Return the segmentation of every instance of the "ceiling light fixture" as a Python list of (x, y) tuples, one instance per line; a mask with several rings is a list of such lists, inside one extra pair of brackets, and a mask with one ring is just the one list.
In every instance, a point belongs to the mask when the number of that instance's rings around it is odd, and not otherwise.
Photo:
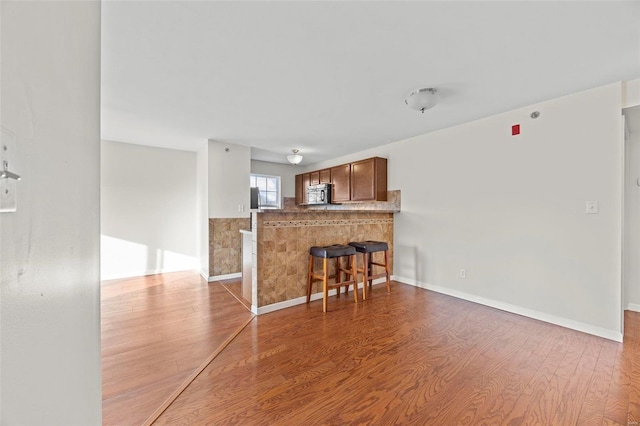
[(287, 159), (291, 164), (295, 165), (299, 164), (302, 160), (303, 156), (299, 154), (298, 155), (299, 151), (298, 149), (294, 149), (292, 150), (293, 154), (287, 155)]
[(414, 91), (405, 99), (405, 103), (411, 108), (422, 112), (433, 107), (437, 104), (439, 97), (436, 89), (432, 88), (421, 88)]

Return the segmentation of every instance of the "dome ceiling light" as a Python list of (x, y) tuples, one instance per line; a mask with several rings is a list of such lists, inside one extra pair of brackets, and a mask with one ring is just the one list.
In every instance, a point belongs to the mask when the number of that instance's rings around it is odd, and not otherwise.
[(303, 156), (299, 154), (299, 150), (298, 149), (294, 149), (292, 150), (293, 154), (287, 155), (287, 159), (291, 164), (295, 165), (299, 164), (302, 160)]
[(433, 107), (438, 103), (439, 97), (435, 88), (421, 88), (414, 91), (405, 99), (405, 103), (411, 108), (424, 113), (424, 111), (429, 109)]

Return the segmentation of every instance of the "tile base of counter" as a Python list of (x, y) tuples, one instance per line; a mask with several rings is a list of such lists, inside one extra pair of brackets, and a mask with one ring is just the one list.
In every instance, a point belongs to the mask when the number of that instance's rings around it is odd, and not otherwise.
[[(260, 308), (299, 299), (304, 297), (306, 302), (309, 253), (310, 246), (324, 246), (334, 244), (347, 244), (353, 241), (383, 241), (389, 243), (389, 272), (393, 275), (393, 214), (377, 212), (302, 212), (292, 213), (264, 211), (252, 214), (252, 240), (253, 248), (252, 271), (252, 304)], [(335, 262), (330, 262), (328, 275), (333, 276), (335, 272)], [(321, 259), (315, 258), (314, 263), (314, 270), (318, 270), (321, 266)], [(319, 283), (315, 283), (314, 290), (319, 290)], [(382, 251), (373, 256), (383, 256)]]

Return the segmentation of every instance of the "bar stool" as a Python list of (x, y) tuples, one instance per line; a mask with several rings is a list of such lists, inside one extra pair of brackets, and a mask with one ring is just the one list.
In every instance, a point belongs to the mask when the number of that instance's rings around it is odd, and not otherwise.
[[(327, 312), (327, 301), (329, 289), (337, 288), (338, 296), (342, 286), (354, 285), (354, 299), (356, 303), (358, 302), (357, 291), (356, 256), (356, 249), (348, 245), (332, 245), (330, 246), (314, 246), (310, 248), (308, 271), (308, 280), (307, 303), (311, 302), (310, 301), (313, 280), (321, 280), (323, 283), (323, 312)], [(329, 284), (328, 259), (335, 259), (336, 263), (335, 284)], [(314, 257), (323, 258), (323, 267), (321, 273), (313, 271), (313, 267)], [(340, 259), (345, 256), (348, 256), (347, 268), (342, 267)], [(341, 281), (341, 276), (344, 271), (347, 279), (350, 274), (351, 279), (346, 281)]]
[[(367, 280), (370, 288), (371, 288), (373, 279), (379, 278), (384, 276), (386, 279), (386, 285), (388, 294), (391, 290), (390, 283), (388, 256), (388, 245), (386, 242), (372, 241), (364, 241), (362, 242), (350, 242), (349, 245), (354, 247), (358, 253), (362, 253), (363, 264), (362, 268), (358, 268), (356, 264), (356, 273), (363, 273), (363, 300), (366, 300), (367, 290)], [(373, 253), (384, 251), (384, 263), (374, 262), (373, 259)], [(373, 274), (373, 266), (377, 266), (384, 267), (384, 272), (377, 274)]]

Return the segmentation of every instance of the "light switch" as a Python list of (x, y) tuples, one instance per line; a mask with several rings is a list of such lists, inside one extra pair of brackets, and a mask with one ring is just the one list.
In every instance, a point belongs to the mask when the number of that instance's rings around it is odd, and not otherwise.
[(587, 201), (586, 204), (586, 214), (598, 214), (599, 210), (599, 205), (598, 201)]
[[(7, 170), (11, 172), (15, 172), (15, 161), (16, 157), (15, 138), (14, 134), (7, 129), (0, 126), (0, 172)], [(15, 173), (6, 173), (7, 177), (0, 178), (0, 213), (13, 212), (17, 211), (17, 191), (18, 185), (16, 179), (8, 176)]]

